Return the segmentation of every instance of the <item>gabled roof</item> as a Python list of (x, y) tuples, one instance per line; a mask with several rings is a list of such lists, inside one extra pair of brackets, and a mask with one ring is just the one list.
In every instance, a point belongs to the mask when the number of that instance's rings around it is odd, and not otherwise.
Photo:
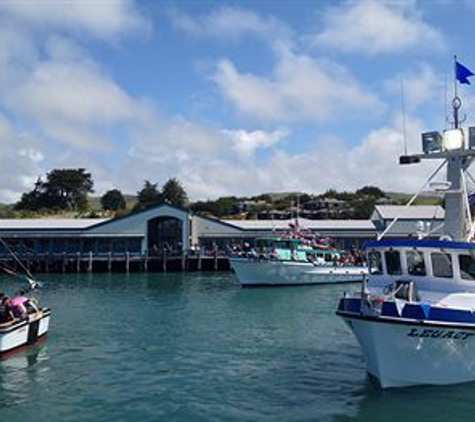
[(377, 205), (373, 214), (372, 219), (378, 218), (378, 214), (384, 220), (391, 220), (397, 218), (400, 220), (422, 220), (443, 219), (445, 216), (445, 210), (440, 206), (426, 206), (422, 205), (408, 206), (386, 205)]

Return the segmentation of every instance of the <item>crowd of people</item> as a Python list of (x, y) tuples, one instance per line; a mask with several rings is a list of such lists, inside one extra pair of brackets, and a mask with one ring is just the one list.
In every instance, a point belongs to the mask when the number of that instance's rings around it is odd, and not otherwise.
[(366, 265), (366, 256), (363, 250), (352, 249), (348, 251), (344, 251), (341, 255), (340, 259), (340, 263), (343, 265), (362, 266)]

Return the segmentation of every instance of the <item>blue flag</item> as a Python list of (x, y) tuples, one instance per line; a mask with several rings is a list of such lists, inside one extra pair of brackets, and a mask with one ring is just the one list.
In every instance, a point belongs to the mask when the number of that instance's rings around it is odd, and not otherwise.
[(457, 61), (455, 62), (456, 66), (456, 77), (458, 81), (462, 84), (466, 84), (470, 85), (470, 80), (469, 82), (468, 77), (470, 77), (474, 75), (474, 73), (466, 67)]

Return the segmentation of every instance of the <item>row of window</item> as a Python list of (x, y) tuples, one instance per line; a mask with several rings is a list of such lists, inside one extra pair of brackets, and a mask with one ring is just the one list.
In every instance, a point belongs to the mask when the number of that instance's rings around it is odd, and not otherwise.
[[(427, 274), (425, 258), (422, 252), (415, 250), (410, 250), (402, 252), (394, 250), (389, 250), (384, 252), (384, 258), (386, 269), (385, 274), (397, 276), (403, 273), (401, 256), (403, 255), (406, 263), (407, 273), (414, 276), (424, 276)], [(454, 269), (451, 254), (442, 252), (432, 252), (429, 256), (432, 268), (432, 273), (433, 277), (450, 278), (454, 277)], [(475, 257), (468, 254), (457, 255), (461, 278), (467, 280), (475, 280)], [(379, 275), (383, 274), (383, 261), (381, 252), (377, 251), (373, 251), (368, 254), (368, 263), (370, 275)]]
[(78, 253), (76, 252), (86, 253), (90, 252), (97, 253), (123, 253), (128, 252), (137, 253), (141, 253), (142, 240), (138, 238), (54, 238), (24, 239), (8, 238), (4, 240), (5, 244), (0, 244), (0, 254), (5, 254), (12, 251), (18, 254), (24, 254), (28, 253), (32, 254), (55, 253)]

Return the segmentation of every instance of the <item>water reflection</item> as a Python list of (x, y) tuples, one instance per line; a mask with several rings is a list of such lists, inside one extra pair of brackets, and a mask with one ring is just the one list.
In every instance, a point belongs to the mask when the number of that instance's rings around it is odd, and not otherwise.
[(27, 350), (21, 351), (0, 361), (0, 408), (9, 406), (20, 403), (28, 399), (33, 386), (46, 383), (48, 376), (48, 366), (43, 363), (49, 359), (45, 338)]

